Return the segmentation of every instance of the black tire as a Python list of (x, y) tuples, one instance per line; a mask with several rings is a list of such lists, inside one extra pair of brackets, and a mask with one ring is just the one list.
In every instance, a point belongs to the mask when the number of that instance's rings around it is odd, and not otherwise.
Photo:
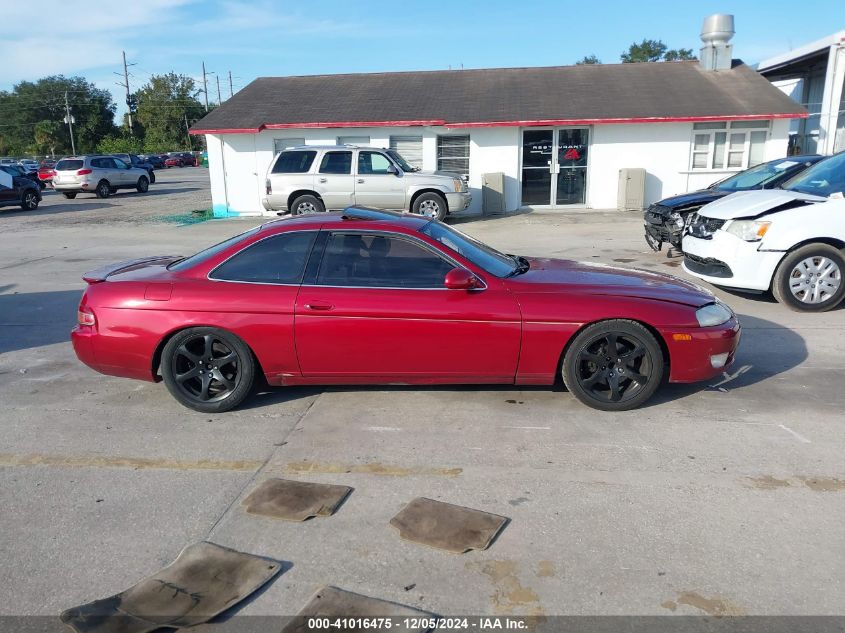
[(418, 196), (412, 204), (411, 213), (428, 217), (432, 219), (440, 221), (444, 219), (448, 211), (448, 205), (446, 199), (442, 195), (431, 192), (427, 192)]
[(295, 199), (291, 205), (290, 210), (291, 215), (302, 215), (323, 212), (325, 211), (325, 207), (322, 201), (314, 195), (301, 195)]
[(772, 283), (772, 292), (778, 302), (795, 311), (810, 312), (824, 312), (832, 309), (841, 303), (845, 294), (845, 284), (842, 279), (845, 274), (845, 259), (843, 252), (830, 245), (818, 243), (804, 246), (786, 255), (776, 269)]
[(196, 327), (179, 332), (168, 341), (162, 352), (161, 373), (166, 386), (175, 399), (188, 408), (207, 413), (218, 413), (234, 409), (248, 396), (254, 384), (256, 367), (251, 350), (240, 338), (224, 330), (210, 327)]
[(138, 180), (136, 184), (136, 190), (140, 193), (146, 193), (149, 188), (149, 181), (147, 177), (141, 176)]
[(111, 187), (108, 181), (102, 179), (98, 184), (95, 190), (96, 197), (104, 199), (108, 198), (113, 192)]
[(23, 192), (21, 200), (21, 208), (26, 211), (37, 210), (40, 200), (39, 199), (39, 194), (35, 191), (31, 189), (28, 189)]
[[(593, 408), (605, 411), (623, 411), (637, 408), (649, 399), (663, 381), (665, 365), (660, 345), (654, 335), (642, 325), (630, 320), (615, 319), (596, 323), (585, 328), (572, 341), (564, 357), (562, 365), (562, 377), (566, 388), (583, 403)], [(617, 347), (614, 355), (611, 345)]]
[(62, 192), (62, 194), (65, 198), (70, 199), (75, 199), (77, 194), (76, 192)]
[(153, 170), (151, 170), (147, 173), (149, 173), (149, 182), (150, 184), (154, 184), (156, 181), (156, 179), (155, 174)]

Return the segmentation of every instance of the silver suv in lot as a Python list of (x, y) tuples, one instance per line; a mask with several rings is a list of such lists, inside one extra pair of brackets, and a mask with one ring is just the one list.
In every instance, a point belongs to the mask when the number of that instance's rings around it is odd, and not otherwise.
[(342, 209), (352, 205), (367, 206), (382, 209), (403, 210), (441, 220), (449, 213), (466, 209), (471, 202), (471, 195), (460, 175), (449, 172), (424, 172), (410, 165), (394, 150), (346, 145), (319, 146), (305, 145), (286, 149), (277, 155), (268, 170), (262, 204), (267, 209), (281, 214), (289, 211), (292, 215)]
[(87, 155), (63, 158), (55, 165), (52, 183), (56, 191), (60, 192), (67, 198), (75, 198), (78, 193), (93, 193), (100, 198), (106, 198), (119, 189), (134, 189), (142, 193), (147, 191), (150, 183), (149, 176), (146, 170), (132, 167), (120, 159), (112, 156), (98, 155)]

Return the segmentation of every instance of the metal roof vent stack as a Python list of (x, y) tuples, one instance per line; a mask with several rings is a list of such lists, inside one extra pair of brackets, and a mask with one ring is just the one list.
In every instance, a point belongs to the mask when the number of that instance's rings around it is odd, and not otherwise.
[(703, 44), (700, 50), (700, 65), (705, 70), (726, 70), (731, 68), (732, 60), (732, 45), (730, 41), (735, 34), (734, 25), (734, 16), (729, 14), (715, 14), (705, 18), (700, 36)]

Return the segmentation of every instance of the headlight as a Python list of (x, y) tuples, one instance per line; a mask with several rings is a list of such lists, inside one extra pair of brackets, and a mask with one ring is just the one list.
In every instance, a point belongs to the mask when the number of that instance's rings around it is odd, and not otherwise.
[(703, 306), (696, 311), (696, 318), (700, 327), (710, 327), (720, 325), (728, 321), (732, 316), (731, 311), (721, 303), (714, 303)]
[(461, 192), (462, 190), (463, 184), (462, 180), (458, 179), (453, 179), (453, 183), (454, 191), (457, 192)]
[(684, 228), (684, 220), (680, 214), (676, 212), (671, 212), (669, 216), (670, 221), (675, 224), (677, 228)]
[(745, 241), (753, 242), (761, 240), (771, 225), (771, 221), (745, 220), (734, 220), (729, 224), (725, 230), (729, 233)]

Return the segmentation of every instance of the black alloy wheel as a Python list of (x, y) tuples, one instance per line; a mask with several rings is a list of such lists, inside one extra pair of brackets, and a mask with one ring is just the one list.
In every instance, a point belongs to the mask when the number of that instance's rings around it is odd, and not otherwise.
[(565, 386), (582, 402), (594, 408), (609, 411), (622, 411), (636, 408), (650, 398), (663, 380), (664, 362), (661, 349), (653, 334), (638, 322), (625, 320), (612, 320), (597, 323), (584, 329), (572, 342), (564, 358), (562, 373)]
[(35, 191), (31, 190), (26, 190), (22, 196), (21, 205), (22, 209), (30, 211), (37, 209), (39, 203), (39, 199), (38, 195)]

